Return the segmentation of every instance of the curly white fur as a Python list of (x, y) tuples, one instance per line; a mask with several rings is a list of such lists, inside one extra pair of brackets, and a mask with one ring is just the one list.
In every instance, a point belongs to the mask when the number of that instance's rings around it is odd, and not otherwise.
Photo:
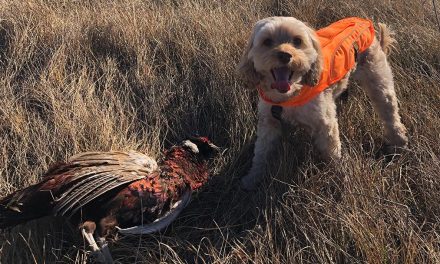
[[(281, 118), (285, 122), (302, 125), (311, 133), (315, 145), (324, 159), (329, 160), (341, 158), (341, 144), (336, 111), (335, 98), (347, 88), (348, 80), (351, 75), (358, 80), (372, 102), (374, 108), (384, 123), (385, 131), (385, 141), (389, 146), (405, 147), (407, 143), (406, 129), (399, 116), (397, 99), (394, 87), (392, 71), (389, 65), (385, 51), (388, 53), (394, 41), (389, 30), (384, 24), (380, 24), (378, 33), (381, 39), (375, 39), (370, 47), (362, 53), (358, 54), (358, 62), (357, 67), (340, 81), (330, 87), (306, 104), (298, 107), (284, 107)], [(279, 102), (284, 101), (295, 95), (304, 84), (315, 85), (321, 73), (322, 68), (320, 47), (313, 29), (297, 19), (290, 17), (270, 17), (257, 22), (254, 28), (245, 52), (238, 68), (239, 72), (251, 87), (255, 89), (256, 85), (260, 86), (271, 100)], [(280, 121), (274, 118), (271, 113), (271, 105), (260, 99), (258, 106), (258, 120), (257, 135), (251, 169), (247, 175), (242, 178), (242, 186), (246, 189), (253, 189), (264, 174), (268, 155), (273, 149), (281, 133)], [(285, 65), (277, 56), (280, 51), (291, 54), (292, 58), (286, 65), (292, 70), (292, 76), (289, 82), (290, 90), (284, 93), (280, 92), (276, 89), (271, 89), (271, 84), (275, 81), (272, 72), (273, 68)], [(300, 37), (302, 45), (293, 45), (291, 39)]]

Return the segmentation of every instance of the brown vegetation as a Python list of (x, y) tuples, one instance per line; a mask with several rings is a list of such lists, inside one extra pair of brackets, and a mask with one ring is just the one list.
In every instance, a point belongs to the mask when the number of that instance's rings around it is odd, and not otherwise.
[[(157, 156), (159, 149), (190, 134), (207, 135), (226, 151), (215, 167), (216, 176), (209, 186), (199, 193), (177, 221), (165, 232), (151, 236), (122, 238), (111, 246), (114, 258), (122, 263), (183, 263), (440, 263), (440, 141), (440, 91), (440, 33), (431, 1), (353, 1), (299, 1), (201, 1), (196, 0), (174, 1), (68, 1), (12, 0), (0, 2), (0, 193), (4, 195), (35, 182), (51, 163), (82, 151), (135, 149)], [(243, 193), (238, 186), (239, 179), (249, 167), (256, 122), (255, 112), (256, 92), (244, 89), (234, 72), (252, 25), (258, 19), (273, 15), (294, 16), (318, 28), (345, 16), (360, 16), (386, 23), (396, 32), (397, 48), (390, 56), (403, 120), (409, 131), (410, 149), (392, 162), (381, 154), (381, 125), (364, 93), (353, 84), (349, 89), (349, 98), (338, 104), (344, 157), (340, 165), (324, 164), (318, 160), (307, 136), (301, 131), (286, 132), (278, 159), (273, 160), (272, 173), (256, 193)], [(0, 234), (0, 263), (51, 263), (55, 262), (82, 263), (87, 259), (81, 240), (64, 221), (42, 219)]]

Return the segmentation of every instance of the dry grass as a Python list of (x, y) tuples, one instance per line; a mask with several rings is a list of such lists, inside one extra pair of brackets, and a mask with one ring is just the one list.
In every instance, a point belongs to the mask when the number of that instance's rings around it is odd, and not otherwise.
[[(81, 151), (119, 149), (137, 149), (157, 156), (161, 148), (190, 134), (198, 133), (209, 136), (227, 151), (215, 167), (216, 177), (209, 186), (199, 193), (181, 217), (165, 232), (151, 236), (123, 238), (110, 246), (115, 258), (123, 263), (440, 263), (440, 162), (440, 118), (438, 111), (440, 104), (440, 34), (431, 1), (346, 0), (330, 1), (319, 0), (307, 1), (206, 1), (196, 0), (174, 1), (83, 1), (1, 0), (0, 5), (0, 191), (2, 195), (36, 182), (50, 163)], [(345, 159), (338, 166), (319, 162), (307, 136), (301, 131), (286, 132), (278, 159), (273, 159), (272, 174), (256, 193), (243, 193), (238, 186), (239, 179), (249, 167), (255, 133), (255, 91), (244, 90), (234, 71), (252, 24), (260, 18), (274, 15), (291, 15), (320, 27), (345, 16), (360, 16), (387, 23), (396, 31), (399, 44), (391, 57), (403, 119), (409, 130), (411, 149), (396, 161), (389, 163), (381, 154), (381, 126), (363, 92), (355, 85), (351, 86), (349, 99), (338, 104)], [(0, 263), (85, 263), (87, 257), (76, 229), (60, 220), (42, 219), (0, 234)]]

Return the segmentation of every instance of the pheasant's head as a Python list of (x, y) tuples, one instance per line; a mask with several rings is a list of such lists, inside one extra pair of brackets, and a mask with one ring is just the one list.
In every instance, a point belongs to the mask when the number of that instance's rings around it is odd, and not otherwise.
[(191, 137), (191, 138), (184, 140), (180, 145), (186, 153), (190, 154), (191, 166), (189, 166), (184, 174), (184, 177), (190, 185), (193, 190), (198, 188), (209, 180), (210, 176), (208, 161), (213, 159), (220, 152), (220, 148), (213, 144), (208, 138), (204, 137)]
[(190, 152), (197, 156), (200, 160), (207, 160), (211, 159), (217, 155), (220, 151), (220, 148), (215, 145), (206, 137), (192, 137), (182, 142), (182, 146)]

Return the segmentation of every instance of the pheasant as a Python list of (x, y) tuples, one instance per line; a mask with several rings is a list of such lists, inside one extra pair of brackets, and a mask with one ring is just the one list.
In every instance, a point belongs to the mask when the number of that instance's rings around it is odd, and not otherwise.
[(197, 137), (182, 141), (182, 143), (165, 151), (163, 157), (158, 163), (153, 159), (139, 152), (91, 152), (83, 153), (73, 156), (66, 162), (60, 162), (49, 169), (45, 174), (42, 181), (36, 184), (8, 195), (0, 200), (0, 229), (8, 228), (38, 218), (50, 215), (65, 217), (79, 226), (82, 234), (99, 262), (112, 263), (113, 261), (107, 246), (107, 238), (117, 233), (128, 234), (146, 234), (161, 230), (171, 223), (189, 202), (192, 192), (200, 187), (208, 181), (210, 177), (208, 161), (218, 153), (218, 148), (205, 137)]

